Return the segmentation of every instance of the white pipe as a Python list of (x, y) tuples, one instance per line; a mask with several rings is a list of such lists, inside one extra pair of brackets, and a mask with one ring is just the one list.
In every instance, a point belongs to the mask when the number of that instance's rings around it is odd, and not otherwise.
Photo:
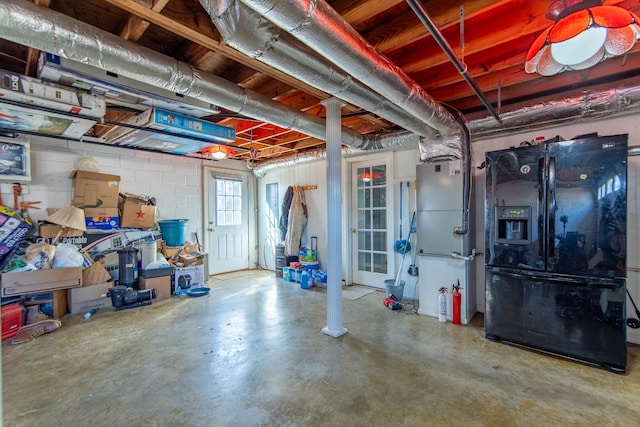
[(450, 258), (458, 259), (466, 261), (473, 261), (476, 255), (476, 249), (474, 248), (468, 256), (464, 256), (457, 252), (452, 252), (450, 256), (452, 257)]

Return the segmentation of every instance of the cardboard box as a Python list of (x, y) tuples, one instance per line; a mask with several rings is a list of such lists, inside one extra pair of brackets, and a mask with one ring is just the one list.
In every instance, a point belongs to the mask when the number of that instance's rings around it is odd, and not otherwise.
[(203, 255), (199, 254), (187, 253), (180, 253), (178, 257), (178, 262), (182, 263), (184, 267), (185, 266), (195, 265), (199, 265), (203, 263)]
[(162, 299), (169, 298), (172, 294), (171, 288), (172, 276), (159, 276), (161, 277), (149, 278), (139, 277), (138, 280), (139, 290), (150, 289), (155, 289), (156, 293), (156, 299)]
[(120, 221), (118, 207), (114, 208), (85, 208), (85, 221), (87, 229), (91, 229), (108, 230), (120, 227)]
[[(200, 119), (158, 108), (152, 108), (128, 120), (126, 124), (153, 129), (149, 131), (145, 130), (122, 127), (107, 135), (107, 141), (119, 145), (137, 145), (137, 141), (145, 140), (150, 136), (156, 134), (155, 130), (169, 132), (174, 134), (197, 138), (214, 142), (235, 142), (235, 128), (223, 126), (213, 122)], [(183, 138), (171, 136), (166, 141), (182, 142)], [(198, 142), (199, 148), (210, 144)], [(194, 143), (186, 143), (190, 145)]]
[(204, 117), (219, 113), (218, 107), (196, 97), (186, 96), (111, 72), (49, 53), (41, 52), (38, 63), (38, 77), (42, 79), (60, 83), (69, 86), (78, 87), (96, 94), (103, 94), (111, 105), (119, 105), (142, 111), (147, 109), (152, 105), (196, 117)]
[[(43, 224), (39, 226), (40, 232), (40, 236), (44, 238), (55, 238), (63, 227), (53, 224)], [(66, 237), (79, 237), (85, 233), (81, 230), (69, 228), (65, 228), (61, 233), (59, 237), (61, 238)]]
[(8, 296), (41, 293), (54, 290), (78, 287), (82, 286), (82, 267), (70, 267), (66, 268), (47, 269), (25, 272), (13, 272), (3, 273), (0, 277), (2, 284), (2, 297)]
[(196, 266), (180, 267), (175, 267), (174, 286), (174, 294), (186, 294), (191, 289), (203, 287), (205, 282), (203, 265)]
[(99, 118), (103, 118), (106, 112), (106, 103), (103, 95), (91, 94), (79, 89), (46, 82), (40, 80), (4, 70), (0, 70), (0, 97), (5, 99), (23, 104), (48, 108), (64, 112)]
[(88, 312), (92, 309), (107, 308), (112, 307), (112, 301), (110, 297), (105, 297), (92, 300), (76, 302), (72, 303), (68, 303), (68, 309), (71, 314), (82, 313)]
[(108, 281), (112, 279), (111, 275), (106, 269), (100, 262), (96, 262), (83, 270), (83, 286), (87, 286), (101, 284)]
[(4, 102), (0, 102), (0, 112), (2, 115), (2, 127), (19, 131), (27, 131), (41, 134), (64, 137), (74, 139), (79, 139), (93, 127), (97, 121), (83, 118), (50, 111), (40, 111), (27, 106), (20, 106)]
[(104, 283), (86, 286), (67, 290), (67, 304), (70, 313), (76, 313), (89, 311), (93, 308), (100, 308), (112, 306), (111, 298), (106, 296), (109, 289), (114, 286), (114, 281), (104, 282)]
[(63, 316), (67, 313), (67, 291), (63, 289), (61, 290), (56, 290), (51, 292), (39, 294), (32, 294), (24, 298), (24, 306), (39, 305), (39, 311), (53, 318), (59, 318)]
[(131, 228), (152, 228), (156, 227), (156, 206), (138, 204), (130, 201), (124, 201), (121, 206), (120, 226), (124, 228), (130, 227)]
[(151, 204), (153, 203), (150, 203), (151, 198), (147, 196), (137, 195), (138, 194), (124, 193), (120, 193), (119, 196), (121, 200), (121, 202), (133, 202), (137, 204), (146, 205)]
[(120, 176), (87, 171), (76, 170), (71, 173), (73, 188), (73, 192), (72, 205), (81, 208), (118, 208), (119, 186)]

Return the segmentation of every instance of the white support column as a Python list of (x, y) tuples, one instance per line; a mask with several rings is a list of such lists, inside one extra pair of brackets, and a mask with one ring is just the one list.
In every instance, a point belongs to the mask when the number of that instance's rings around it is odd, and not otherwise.
[(327, 325), (322, 332), (333, 337), (338, 337), (346, 333), (347, 329), (342, 326), (342, 227), (341, 204), (342, 199), (341, 188), (341, 112), (342, 102), (336, 98), (330, 98), (320, 102), (326, 107), (326, 137), (327, 181), (328, 252), (327, 283)]

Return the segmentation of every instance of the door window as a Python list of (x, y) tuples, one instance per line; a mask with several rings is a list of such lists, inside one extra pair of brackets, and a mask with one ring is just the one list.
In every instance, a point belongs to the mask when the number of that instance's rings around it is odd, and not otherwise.
[(231, 225), (242, 225), (242, 188), (241, 181), (217, 178), (216, 183), (216, 196), (217, 200), (216, 207), (216, 221), (218, 226)]
[(357, 250), (358, 256), (357, 265), (358, 271), (387, 274), (387, 180), (386, 165), (376, 165), (374, 166), (362, 167), (357, 169)]

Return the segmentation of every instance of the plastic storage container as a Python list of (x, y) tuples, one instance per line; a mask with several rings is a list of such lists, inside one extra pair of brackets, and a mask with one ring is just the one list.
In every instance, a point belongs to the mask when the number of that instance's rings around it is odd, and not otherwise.
[(23, 307), (19, 304), (15, 303), (4, 306), (1, 308), (2, 326), (2, 340), (15, 336), (18, 331), (21, 327), (23, 323)]
[(168, 246), (183, 246), (187, 238), (187, 233), (188, 219), (171, 219), (169, 220), (159, 220), (158, 222), (163, 238)]
[(309, 289), (313, 287), (314, 286), (313, 281), (313, 276), (307, 271), (303, 271), (300, 276), (300, 287), (303, 289)]
[(395, 279), (386, 279), (385, 282), (386, 297), (391, 297), (392, 295), (396, 297), (397, 301), (402, 301), (405, 283), (401, 279), (397, 285)]

